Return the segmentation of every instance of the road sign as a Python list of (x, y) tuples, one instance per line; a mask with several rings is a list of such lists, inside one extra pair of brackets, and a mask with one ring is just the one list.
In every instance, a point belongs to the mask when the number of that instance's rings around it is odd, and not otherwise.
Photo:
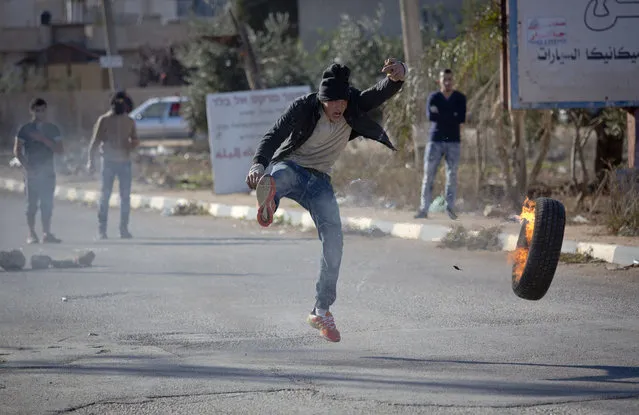
[(600, 0), (508, 0), (509, 26), (509, 44), (510, 104), (513, 109), (541, 108), (626, 107), (639, 106), (639, 83), (637, 79), (639, 56), (639, 3), (635, 1)]
[(310, 92), (310, 88), (306, 86), (294, 86), (261, 90), (228, 92), (224, 93), (208, 94), (206, 103), (211, 160), (214, 178), (214, 192), (218, 194), (239, 193), (246, 193), (250, 191), (245, 181), (246, 175), (251, 166), (256, 147), (264, 135), (273, 125), (295, 99)]
[(119, 68), (123, 67), (123, 59), (121, 55), (107, 55), (103, 56), (100, 56), (100, 64), (102, 68)]

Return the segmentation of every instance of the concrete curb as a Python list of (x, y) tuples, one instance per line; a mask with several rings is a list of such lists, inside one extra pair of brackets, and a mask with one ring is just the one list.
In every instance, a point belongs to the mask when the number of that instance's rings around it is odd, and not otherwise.
[[(393, 237), (431, 242), (439, 242), (449, 231), (452, 227), (428, 224), (400, 223), (361, 217), (342, 217), (343, 225), (351, 229), (367, 232), (378, 231)], [(230, 218), (244, 220), (254, 220), (257, 214), (257, 208), (243, 205), (227, 205), (187, 199), (131, 194), (131, 209), (150, 209), (163, 212), (174, 207), (187, 204), (196, 204), (211, 215), (220, 218)], [(562, 248), (562, 253), (588, 253), (594, 257), (610, 263), (621, 265), (632, 265), (634, 261), (639, 260), (639, 247), (583, 242), (564, 240)], [(62, 186), (57, 186), (55, 192), (55, 198), (62, 200), (92, 204), (96, 204), (99, 199), (99, 192), (94, 190), (85, 190)], [(314, 229), (314, 224), (310, 215), (306, 211), (279, 209), (275, 216), (275, 223), (283, 223), (305, 229)], [(24, 192), (24, 182), (13, 179), (0, 178), (0, 189), (16, 192)], [(502, 251), (513, 251), (519, 235), (503, 233), (499, 237), (502, 243)], [(120, 202), (119, 195), (114, 192), (109, 205), (113, 207), (118, 207)]]

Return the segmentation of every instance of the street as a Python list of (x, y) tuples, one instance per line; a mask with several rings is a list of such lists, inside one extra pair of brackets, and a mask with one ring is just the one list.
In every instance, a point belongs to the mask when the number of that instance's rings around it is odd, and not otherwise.
[(52, 231), (65, 242), (59, 245), (25, 245), (26, 231), (23, 196), (0, 191), (0, 250), (23, 247), (26, 256), (39, 252), (62, 258), (72, 256), (75, 250), (89, 248), (97, 254), (92, 268), (10, 272), (0, 271), (0, 414), (72, 414), (313, 414), (336, 413), (377, 414), (427, 413), (432, 414), (596, 414), (639, 413), (639, 276), (636, 270), (608, 271), (604, 264), (560, 265), (548, 294), (536, 303), (517, 298), (512, 291), (506, 254), (445, 250), (428, 243), (391, 238), (347, 235), (336, 304), (331, 308), (342, 336), (341, 343), (327, 343), (304, 320), (313, 306), (320, 248), (316, 233), (275, 227), (265, 230), (253, 222), (222, 220), (204, 216), (165, 217), (153, 212), (132, 211), (131, 223), (134, 240), (120, 240), (117, 233), (119, 211), (110, 210), (109, 240), (98, 242), (96, 208), (56, 201)]

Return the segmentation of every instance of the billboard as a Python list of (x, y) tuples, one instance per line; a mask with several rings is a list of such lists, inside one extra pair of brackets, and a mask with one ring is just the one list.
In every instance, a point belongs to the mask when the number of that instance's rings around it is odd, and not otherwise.
[(249, 189), (245, 182), (246, 176), (251, 166), (256, 147), (264, 135), (273, 125), (291, 103), (297, 98), (310, 92), (310, 88), (306, 86), (295, 86), (271, 89), (208, 94), (206, 98), (206, 105), (211, 162), (214, 178), (214, 193), (222, 194), (248, 192)]
[(509, 68), (510, 104), (512, 109), (546, 108), (596, 108), (610, 106), (624, 107), (639, 106), (639, 1), (617, 0), (508, 0), (509, 21), (509, 43), (508, 48)]

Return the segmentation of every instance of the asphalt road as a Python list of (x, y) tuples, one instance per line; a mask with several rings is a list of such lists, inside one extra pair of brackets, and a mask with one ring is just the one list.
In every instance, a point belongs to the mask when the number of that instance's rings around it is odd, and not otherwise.
[[(429, 243), (348, 235), (334, 313), (343, 341), (329, 344), (304, 322), (313, 304), (319, 245), (315, 234), (275, 228), (264, 231), (257, 224), (200, 217), (163, 217), (155, 213), (133, 212), (131, 231), (135, 240), (92, 241), (97, 229), (95, 209), (56, 201), (54, 232), (65, 241), (60, 245), (24, 246), (25, 230), (22, 197), (0, 192), (0, 250), (22, 246), (27, 256), (40, 251), (59, 258), (73, 255), (75, 249), (92, 248), (98, 254), (91, 269), (0, 272), (0, 414), (72, 413), (77, 414), (247, 414), (398, 413), (471, 414), (626, 414), (639, 412), (639, 276), (636, 271), (607, 271), (604, 265), (561, 265), (549, 292), (540, 302), (521, 301), (511, 290), (505, 254), (442, 250)], [(116, 236), (118, 211), (111, 210), (110, 234)]]

